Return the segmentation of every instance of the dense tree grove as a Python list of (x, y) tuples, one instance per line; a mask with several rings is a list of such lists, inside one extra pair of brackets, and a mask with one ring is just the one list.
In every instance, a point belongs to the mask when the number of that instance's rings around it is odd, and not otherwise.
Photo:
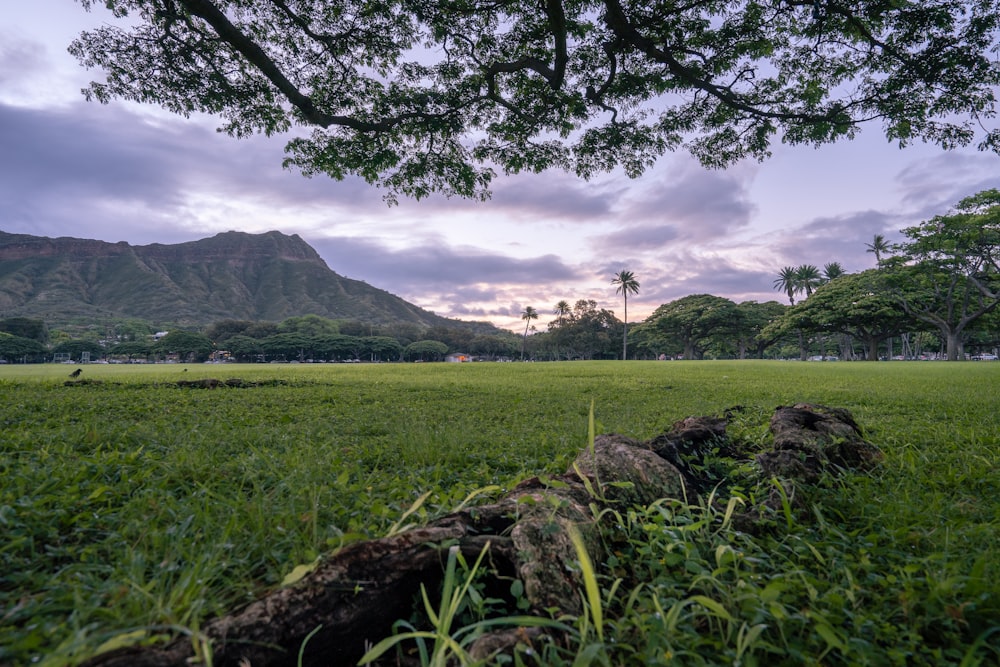
[(789, 311), (763, 331), (777, 338), (802, 331), (818, 334), (838, 334), (846, 336), (841, 342), (839, 355), (843, 358), (852, 359), (855, 355), (851, 341), (855, 340), (863, 344), (867, 360), (877, 360), (880, 344), (890, 337), (898, 335), (909, 326), (910, 320), (896, 301), (878, 289), (878, 271), (871, 270), (856, 274), (841, 275), (818, 288), (812, 297), (789, 309)]
[(48, 353), (47, 348), (37, 340), (0, 331), (0, 359), (5, 363), (23, 363), (44, 361)]
[(208, 359), (213, 350), (212, 341), (204, 334), (180, 330), (170, 332), (159, 340), (154, 347), (155, 351), (167, 354), (176, 354), (179, 361), (185, 361), (202, 362)]
[(667, 151), (684, 147), (708, 166), (725, 166), (747, 157), (767, 158), (773, 141), (815, 145), (853, 137), (865, 123), (880, 123), (885, 137), (902, 145), (921, 140), (947, 147), (975, 144), (982, 150), (1000, 150), (1000, 130), (988, 129), (1000, 73), (993, 55), (1000, 18), (999, 0), (938, 0), (931, 2), (752, 0), (689, 3), (612, 0), (477, 3), (434, 0), (389, 0), (361, 3), (345, 0), (78, 0), (85, 8), (103, 5), (124, 21), (83, 33), (70, 48), (82, 64), (104, 73), (87, 91), (96, 100), (124, 99), (157, 104), (178, 114), (207, 113), (221, 117), (223, 130), (237, 137), (306, 127), (289, 142), (287, 164), (309, 174), (323, 173), (339, 179), (352, 173), (387, 190), (390, 199), (398, 193), (419, 198), (433, 192), (483, 198), (496, 171), (511, 173), (561, 168), (585, 177), (618, 167), (635, 177)]
[(758, 356), (794, 357), (793, 348), (799, 347), (799, 357), (862, 359), (894, 358), (893, 338), (898, 340), (900, 357), (964, 358), (964, 347), (996, 354), (1000, 317), (1000, 191), (988, 190), (961, 200), (953, 211), (901, 231), (907, 240), (894, 246), (877, 234), (866, 249), (876, 255), (877, 269), (848, 275), (838, 262), (827, 262), (821, 272), (815, 265), (786, 266), (778, 271), (773, 287), (787, 295), (790, 305), (745, 303), (737, 304), (713, 295), (692, 295), (660, 306), (648, 320), (633, 330), (635, 345), (649, 353), (689, 359), (745, 357), (749, 348)]
[[(86, 350), (94, 361), (106, 359), (124, 363), (170, 360), (196, 363), (208, 360), (229, 360), (243, 362), (326, 362), (347, 361), (390, 362), (414, 359), (439, 360), (450, 352), (457, 352), (473, 358), (494, 360), (515, 358), (521, 344), (521, 336), (500, 330), (495, 334), (481, 334), (481, 327), (468, 328), (439, 326), (429, 328), (403, 323), (381, 325), (352, 321), (337, 321), (309, 315), (276, 322), (262, 322), (242, 320), (222, 320), (209, 325), (203, 332), (175, 329), (154, 340), (152, 325), (133, 320), (97, 327), (85, 327), (71, 335), (63, 331), (52, 332), (57, 340), (48, 346), (32, 338), (5, 333), (2, 327), (34, 332), (44, 330), (44, 321), (35, 320), (26, 325), (23, 318), (0, 319), (0, 359), (10, 363), (50, 361), (57, 352), (78, 361)], [(434, 345), (412, 346), (430, 341)], [(97, 330), (106, 330), (103, 338)]]
[[(532, 358), (546, 360), (570, 360), (611, 359), (619, 358), (618, 347), (624, 333), (624, 326), (610, 310), (597, 308), (597, 302), (593, 300), (578, 300), (571, 309), (565, 301), (556, 305), (557, 318), (548, 324), (547, 331), (533, 336), (529, 340)], [(565, 311), (560, 305), (565, 303)]]
[[(874, 254), (879, 268), (854, 275), (838, 274), (811, 294), (802, 270), (782, 269), (774, 286), (789, 294), (790, 299), (801, 290), (807, 293), (806, 301), (791, 307), (788, 313), (765, 331), (778, 334), (796, 331), (817, 335), (838, 333), (842, 357), (855, 358), (852, 341), (862, 341), (868, 360), (877, 358), (880, 344), (898, 336), (904, 358), (918, 355), (910, 342), (925, 344), (936, 335), (940, 354), (949, 360), (963, 359), (966, 343), (982, 350), (997, 350), (996, 320), (989, 317), (1000, 307), (1000, 191), (992, 188), (961, 200), (951, 212), (901, 230), (906, 240), (891, 246), (882, 235), (876, 235), (866, 249)], [(820, 346), (824, 355), (831, 339), (826, 336)], [(894, 357), (891, 346), (887, 344), (887, 357)]]

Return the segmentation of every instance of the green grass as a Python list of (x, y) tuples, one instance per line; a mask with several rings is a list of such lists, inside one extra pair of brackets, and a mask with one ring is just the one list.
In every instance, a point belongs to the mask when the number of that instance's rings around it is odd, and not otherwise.
[[(475, 364), (196, 366), (86, 366), (82, 377), (102, 384), (63, 387), (70, 366), (0, 366), (0, 664), (69, 664), (117, 634), (144, 627), (197, 629), (206, 619), (276, 587), (294, 568), (348, 541), (380, 536), (392, 529), (423, 494), (430, 493), (406, 523), (446, 514), (476, 490), (495, 485), (501, 489), (475, 498), (484, 503), (527, 475), (562, 473), (587, 442), (591, 401), (596, 407), (597, 430), (648, 439), (686, 415), (719, 413), (736, 404), (747, 408), (730, 430), (741, 439), (766, 442), (766, 421), (775, 406), (804, 400), (849, 408), (887, 458), (875, 475), (846, 479), (811, 492), (811, 513), (756, 539), (734, 530), (712, 507), (663, 505), (619, 511), (604, 537), (616, 555), (595, 565), (604, 596), (601, 633), (578, 637), (580, 655), (604, 664), (996, 664), (1000, 622), (1000, 415), (1000, 363), (817, 364), (766, 362), (582, 362), (553, 364)], [(248, 388), (182, 389), (172, 383), (204, 377), (238, 377), (263, 384)], [(534, 647), (550, 664), (577, 657), (566, 647)], [(737, 492), (747, 497), (765, 489), (748, 487)]]

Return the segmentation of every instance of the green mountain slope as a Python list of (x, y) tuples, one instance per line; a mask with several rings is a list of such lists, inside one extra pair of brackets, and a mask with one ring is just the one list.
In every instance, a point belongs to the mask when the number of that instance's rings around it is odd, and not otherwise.
[(172, 245), (156, 244), (141, 246), (64, 237), (50, 238), (0, 232), (0, 317), (24, 316), (42, 318), (52, 325), (82, 320), (124, 317), (184, 325), (202, 325), (224, 319), (279, 321), (289, 317), (312, 314), (333, 319), (350, 319), (376, 323), (408, 322), (424, 326), (474, 325), (435, 315), (365, 282), (348, 279), (332, 271), (311, 246), (296, 235), (289, 236), (274, 231), (263, 234), (228, 232), (197, 241)]

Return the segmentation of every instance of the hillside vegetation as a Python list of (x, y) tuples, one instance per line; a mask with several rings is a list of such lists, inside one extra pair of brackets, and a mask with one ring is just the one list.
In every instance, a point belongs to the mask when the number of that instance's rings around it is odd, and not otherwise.
[(226, 319), (274, 321), (310, 314), (333, 319), (355, 319), (372, 323), (406, 322), (426, 326), (439, 326), (453, 322), (361, 281), (344, 278), (330, 269), (310, 245), (296, 235), (288, 236), (275, 231), (256, 235), (230, 231), (197, 241), (172, 245), (154, 244), (143, 246), (70, 238), (50, 238), (0, 232), (0, 313), (7, 317), (16, 316), (42, 318), (53, 328), (78, 319), (97, 323), (121, 317), (194, 326)]

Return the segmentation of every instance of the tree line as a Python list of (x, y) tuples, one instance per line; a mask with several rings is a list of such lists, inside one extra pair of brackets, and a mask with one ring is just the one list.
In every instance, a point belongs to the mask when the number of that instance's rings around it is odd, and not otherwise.
[[(836, 260), (819, 269), (816, 265), (785, 266), (779, 271), (772, 287), (788, 296), (788, 307), (774, 301), (736, 303), (723, 297), (706, 294), (690, 295), (662, 305), (630, 331), (610, 313), (580, 302), (571, 311), (564, 300), (556, 305), (547, 333), (533, 336), (529, 350), (540, 358), (612, 358), (611, 339), (616, 333), (625, 339), (621, 356), (626, 359), (629, 340), (634, 358), (810, 358), (868, 359), (929, 357), (956, 360), (965, 357), (965, 348), (995, 351), (998, 345), (1000, 290), (1000, 192), (993, 188), (963, 199), (949, 213), (901, 230), (903, 241), (892, 245), (878, 233), (866, 249), (875, 256), (877, 268), (850, 274)], [(626, 299), (640, 288), (632, 272), (622, 270), (611, 281)], [(522, 316), (528, 322), (538, 316), (534, 308), (528, 308)]]
[(874, 255), (877, 268), (848, 275), (837, 262), (827, 263), (822, 271), (812, 265), (781, 268), (773, 286), (787, 295), (790, 306), (747, 303), (738, 305), (710, 295), (687, 297), (662, 307), (635, 333), (641, 344), (676, 351), (687, 358), (700, 358), (707, 352), (720, 356), (745, 355), (747, 340), (757, 346), (757, 357), (769, 350), (777, 357), (791, 357), (789, 346), (797, 346), (800, 360), (813, 356), (872, 360), (895, 357), (914, 358), (925, 356), (955, 360), (965, 357), (965, 347), (996, 351), (1000, 326), (1000, 272), (997, 256), (1000, 245), (1000, 192), (993, 188), (963, 199), (950, 212), (901, 230), (903, 241), (890, 245), (883, 235), (876, 234), (866, 250)]
[(200, 362), (215, 359), (244, 362), (297, 361), (440, 361), (452, 350), (487, 359), (515, 358), (519, 343), (518, 337), (511, 332), (486, 333), (460, 327), (424, 327), (407, 323), (379, 325), (356, 321), (333, 320), (313, 315), (287, 318), (279, 323), (229, 319), (216, 322), (199, 331), (173, 329), (158, 338), (152, 324), (138, 320), (123, 320), (103, 327), (93, 326), (74, 338), (62, 331), (50, 333), (42, 320), (19, 317), (0, 320), (0, 358), (9, 363), (46, 362), (60, 355), (79, 361), (86, 353), (92, 360), (109, 359), (128, 363), (171, 359), (188, 362)]
[[(747, 301), (740, 303), (709, 294), (690, 295), (659, 306), (652, 315), (632, 328), (594, 300), (558, 301), (545, 331), (529, 336), (540, 313), (530, 305), (521, 314), (526, 326), (521, 336), (508, 332), (486, 334), (459, 327), (421, 327), (410, 324), (379, 325), (331, 320), (313, 315), (290, 318), (280, 323), (228, 320), (216, 322), (201, 332), (174, 330), (154, 342), (150, 325), (132, 320), (119, 323), (104, 337), (50, 340), (44, 322), (23, 317), (0, 320), (0, 357), (7, 361), (40, 361), (60, 353), (78, 360), (85, 351), (94, 359), (110, 356), (132, 360), (174, 355), (182, 361), (201, 361), (220, 353), (234, 361), (435, 361), (454, 351), (485, 359), (589, 360), (631, 358), (806, 358), (812, 356), (875, 360), (895, 356), (894, 338), (901, 356), (913, 358), (925, 354), (956, 360), (965, 357), (965, 347), (995, 351), (1000, 327), (1000, 191), (991, 189), (963, 199), (950, 212), (901, 230), (903, 241), (891, 245), (879, 234), (866, 247), (875, 257), (877, 268), (848, 274), (837, 261), (828, 263), (821, 270), (812, 264), (781, 268), (772, 286), (786, 295), (789, 303)], [(640, 290), (634, 272), (621, 269), (610, 282), (625, 301)]]

